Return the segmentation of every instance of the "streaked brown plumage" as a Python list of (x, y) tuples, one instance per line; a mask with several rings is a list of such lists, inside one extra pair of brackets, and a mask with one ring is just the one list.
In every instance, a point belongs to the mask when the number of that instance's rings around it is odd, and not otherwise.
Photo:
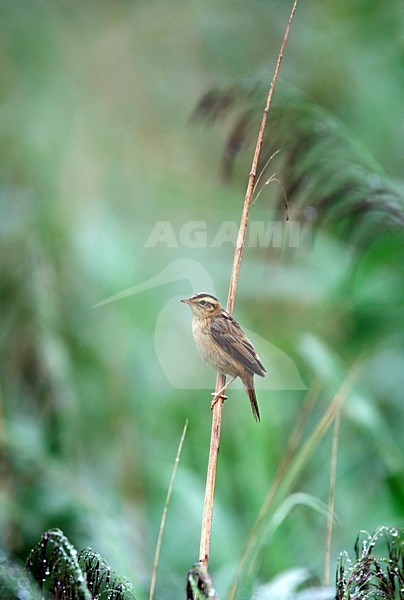
[(253, 414), (256, 420), (260, 421), (260, 415), (254, 387), (254, 374), (264, 377), (266, 372), (252, 344), (245, 335), (238, 323), (221, 306), (218, 300), (213, 296), (207, 293), (200, 293), (180, 301), (189, 305), (193, 313), (193, 335), (199, 352), (206, 363), (220, 373), (224, 375), (229, 375), (233, 378), (226, 385), (214, 398), (212, 405), (220, 398), (224, 390), (237, 376), (241, 379), (249, 397)]

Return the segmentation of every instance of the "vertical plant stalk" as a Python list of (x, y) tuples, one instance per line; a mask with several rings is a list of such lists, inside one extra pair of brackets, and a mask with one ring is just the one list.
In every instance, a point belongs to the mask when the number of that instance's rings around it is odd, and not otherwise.
[(165, 525), (168, 508), (171, 497), (177, 470), (188, 425), (188, 418), (185, 423), (179, 444), (169, 484), (165, 503), (161, 520), (157, 543), (156, 547), (151, 580), (149, 596), (149, 600), (153, 600), (154, 596), (157, 574), (160, 552)]
[(328, 513), (327, 525), (326, 546), (323, 583), (324, 587), (329, 586), (331, 547), (334, 513), (336, 480), (337, 457), (341, 418), (341, 411), (339, 411), (334, 422), (334, 427), (331, 458), (330, 477)]
[[(232, 314), (234, 305), (240, 268), (245, 245), (250, 205), (253, 195), (264, 134), (273, 95), (291, 26), (297, 6), (298, 0), (294, 0), (288, 22), (285, 31), (267, 98), (259, 131), (246, 191), (234, 257), (233, 265), (230, 280), (227, 304), (227, 311)], [(223, 400), (215, 402), (213, 410), (210, 446), (208, 464), (200, 544), (199, 561), (207, 567), (209, 561), (214, 493), (220, 440)], [(225, 376), (219, 374), (216, 381), (216, 394), (225, 385)]]
[[(247, 539), (237, 571), (231, 584), (227, 600), (234, 600), (241, 576), (257, 545), (259, 537), (269, 516), (274, 514), (275, 507), (279, 505), (290, 491), (300, 475), (305, 465), (342, 409), (344, 403), (356, 382), (359, 376), (362, 362), (355, 363), (311, 433), (304, 443), (299, 446), (299, 442), (306, 419), (306, 410), (310, 411), (311, 403), (315, 398), (307, 398), (307, 406), (303, 407), (303, 412), (292, 435), (286, 451), (286, 457), (279, 467), (274, 480), (268, 492), (252, 530)], [(313, 394), (317, 395), (319, 390), (315, 389)]]

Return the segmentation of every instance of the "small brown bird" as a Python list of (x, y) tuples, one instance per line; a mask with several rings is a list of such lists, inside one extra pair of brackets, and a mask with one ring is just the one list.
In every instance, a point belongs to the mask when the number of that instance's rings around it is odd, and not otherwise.
[(238, 323), (221, 306), (218, 300), (213, 296), (207, 293), (199, 293), (181, 301), (189, 305), (193, 313), (192, 329), (197, 348), (203, 359), (206, 363), (221, 374), (233, 377), (214, 397), (211, 407), (221, 398), (227, 398), (222, 395), (225, 390), (237, 377), (241, 379), (249, 397), (253, 414), (256, 420), (260, 422), (260, 415), (254, 387), (254, 373), (264, 378), (266, 371), (253, 346), (242, 330)]

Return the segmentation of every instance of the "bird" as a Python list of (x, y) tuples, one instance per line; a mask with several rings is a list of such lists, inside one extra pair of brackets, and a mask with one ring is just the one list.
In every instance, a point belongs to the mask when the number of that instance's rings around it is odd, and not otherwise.
[(190, 306), (193, 314), (192, 329), (195, 342), (202, 359), (211, 367), (222, 375), (228, 375), (232, 377), (220, 391), (215, 393), (211, 405), (212, 410), (219, 398), (226, 399), (222, 392), (239, 376), (249, 397), (253, 415), (256, 421), (260, 422), (260, 414), (254, 387), (254, 374), (265, 377), (266, 371), (253, 346), (235, 319), (226, 311), (222, 307), (218, 299), (209, 293), (202, 292), (180, 301)]

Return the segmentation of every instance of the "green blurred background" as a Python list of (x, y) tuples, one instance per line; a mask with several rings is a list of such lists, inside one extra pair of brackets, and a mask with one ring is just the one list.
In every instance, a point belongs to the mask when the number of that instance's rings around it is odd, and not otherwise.
[[(235, 242), (214, 239), (223, 222), (238, 223), (252, 155), (246, 152), (230, 185), (220, 182), (219, 167), (228, 123), (211, 129), (190, 124), (190, 117), (201, 96), (211, 87), (255, 79), (269, 84), (291, 4), (283, 0), (199, 2), (17, 0), (0, 2), (1, 112), (1, 339), (2, 343), (0, 544), (9, 556), (24, 560), (45, 529), (59, 526), (78, 549), (89, 544), (132, 581), (141, 598), (146, 597), (162, 509), (179, 438), (187, 417), (189, 426), (169, 512), (160, 561), (156, 598), (182, 598), (186, 572), (197, 559), (211, 420), (209, 403), (216, 376), (198, 358), (191, 339), (191, 314), (177, 299), (198, 291), (214, 292), (225, 302)], [(314, 425), (360, 355), (363, 359), (362, 375), (344, 407), (339, 444), (332, 556), (332, 571), (340, 550), (351, 549), (357, 531), (382, 524), (400, 526), (403, 512), (402, 393), (404, 386), (402, 236), (371, 234), (375, 242), (359, 250), (313, 222), (299, 248), (246, 248), (234, 315), (251, 334), (270, 376), (258, 393), (263, 422), (255, 424), (243, 391), (236, 385), (225, 407), (214, 517), (210, 570), (220, 597), (225, 597), (244, 545), (276, 471), (307, 394), (315, 386), (319, 391), (308, 427)], [(400, 1), (300, 2), (282, 67), (280, 85), (290, 83), (335, 115), (399, 187), (404, 165), (404, 8)], [(262, 583), (291, 568), (303, 567), (322, 580), (327, 518), (303, 498), (264, 534), (252, 581)], [(293, 489), (328, 503), (332, 431), (328, 432)], [(254, 206), (251, 219), (266, 223), (273, 220), (270, 185)], [(135, 285), (136, 293), (93, 309), (95, 304)], [(162, 221), (167, 242), (153, 238), (158, 223)], [(238, 598), (250, 597), (248, 585)]]

